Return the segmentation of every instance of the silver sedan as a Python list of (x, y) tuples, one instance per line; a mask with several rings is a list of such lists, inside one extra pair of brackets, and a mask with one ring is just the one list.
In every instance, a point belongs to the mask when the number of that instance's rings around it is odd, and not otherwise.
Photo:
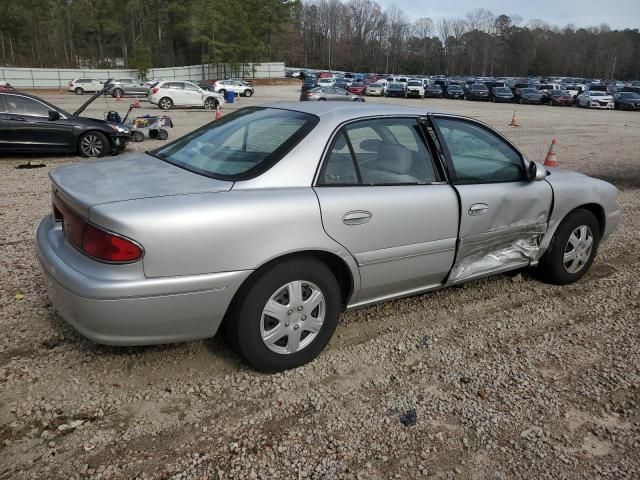
[(37, 231), (38, 252), (53, 304), (61, 316), (82, 334), (96, 342), (117, 345), (157, 344), (212, 337), (223, 323), (231, 345), (255, 369), (272, 372), (300, 366), (316, 357), (330, 341), (341, 311), (429, 291), (515, 269), (535, 267), (541, 279), (557, 284), (574, 283), (588, 271), (600, 244), (617, 228), (620, 214), (614, 185), (573, 172), (545, 167), (524, 157), (513, 144), (488, 126), (471, 118), (394, 105), (343, 105), (326, 102), (276, 104), (243, 108), (149, 153), (58, 167), (51, 174), (54, 212), (43, 219)]

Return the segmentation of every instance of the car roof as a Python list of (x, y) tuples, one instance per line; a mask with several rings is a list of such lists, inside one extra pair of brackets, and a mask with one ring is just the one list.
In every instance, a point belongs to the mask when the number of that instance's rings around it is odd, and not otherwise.
[(283, 109), (297, 111), (310, 114), (340, 122), (347, 121), (363, 117), (383, 115), (402, 115), (419, 116), (437, 112), (429, 109), (415, 107), (411, 107), (393, 104), (378, 104), (355, 102), (337, 102), (338, 104), (331, 102), (275, 102), (262, 105), (266, 107)]

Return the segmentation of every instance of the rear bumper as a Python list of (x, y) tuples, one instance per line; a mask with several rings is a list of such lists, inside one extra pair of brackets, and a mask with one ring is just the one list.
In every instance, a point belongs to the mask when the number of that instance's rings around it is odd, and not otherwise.
[(145, 278), (141, 264), (121, 265), (109, 265), (96, 262), (78, 252), (64, 240), (60, 224), (47, 215), (37, 229), (37, 254), (44, 273), (48, 292), (54, 307), (61, 317), (82, 335), (97, 343), (113, 345), (142, 345), (170, 343), (210, 337), (215, 334), (236, 291), (251, 272), (243, 271), (201, 275), (157, 278)]

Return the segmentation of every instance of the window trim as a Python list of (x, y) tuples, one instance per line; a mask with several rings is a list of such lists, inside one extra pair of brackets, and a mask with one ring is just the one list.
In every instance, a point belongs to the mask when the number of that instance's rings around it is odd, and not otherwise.
[[(323, 151), (313, 179), (312, 187), (365, 187), (414, 186), (419, 187), (423, 186), (447, 184), (446, 176), (440, 167), (436, 162), (438, 162), (436, 157), (437, 153), (433, 151), (430, 144), (424, 141), (424, 134), (418, 136), (422, 141), (423, 145), (429, 154), (429, 158), (436, 176), (442, 178), (433, 182), (416, 184), (412, 183), (403, 183), (379, 184), (373, 185), (361, 183), (351, 184), (344, 183), (340, 184), (333, 184), (321, 183), (321, 179), (324, 174), (330, 156), (338, 134), (345, 128), (351, 124), (375, 120), (398, 119), (407, 119), (415, 121), (421, 133), (423, 128), (419, 120), (425, 116), (406, 114), (395, 114), (393, 115), (376, 115), (347, 120), (337, 125), (330, 135), (329, 140), (326, 144)], [(348, 143), (353, 162), (358, 162), (353, 151), (349, 136), (345, 134), (345, 138)], [(356, 171), (360, 179), (359, 168), (356, 165)]]
[[(490, 184), (513, 183), (522, 182), (526, 180), (525, 171), (524, 155), (511, 142), (498, 132), (489, 126), (479, 121), (465, 117), (455, 115), (441, 114), (430, 114), (429, 116), (438, 140), (443, 151), (448, 169), (449, 177), (451, 185), (479, 185)], [(507, 144), (517, 155), (520, 160), (521, 172), (521, 178), (518, 180), (471, 182), (459, 182), (456, 169), (449, 150), (439, 126), (437, 119), (444, 119), (458, 121), (470, 124), (487, 132), (494, 135)]]

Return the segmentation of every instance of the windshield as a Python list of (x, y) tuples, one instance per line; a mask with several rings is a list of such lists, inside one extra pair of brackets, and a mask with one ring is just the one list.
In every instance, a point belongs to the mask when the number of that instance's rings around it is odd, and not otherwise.
[(590, 96), (607, 96), (607, 94), (606, 92), (598, 91), (590, 91)]
[(369, 87), (381, 87), (381, 84), (377, 83), (372, 83), (374, 84), (370, 84)]
[(449, 90), (462, 90), (462, 88), (458, 85), (450, 85), (449, 88)]
[(622, 92), (624, 93), (620, 93), (620, 97), (626, 99), (640, 99), (640, 94), (633, 92)]
[(538, 90), (537, 90), (533, 88), (526, 88), (521, 90), (521, 93), (531, 94), (535, 93), (539, 93)]
[(473, 85), (470, 87), (474, 90), (488, 90), (487, 86), (483, 84), (479, 84), (477, 85)]
[(238, 180), (255, 176), (268, 169), (280, 159), (315, 127), (319, 119), (312, 115), (295, 111), (256, 107), (251, 107), (238, 110), (187, 135), (170, 144), (149, 153), (163, 160), (196, 173), (223, 180)]
[(498, 93), (511, 93), (511, 90), (509, 88), (503, 87), (499, 87), (494, 90)]
[(408, 86), (422, 86), (422, 82), (416, 81), (409, 81), (408, 84)]

